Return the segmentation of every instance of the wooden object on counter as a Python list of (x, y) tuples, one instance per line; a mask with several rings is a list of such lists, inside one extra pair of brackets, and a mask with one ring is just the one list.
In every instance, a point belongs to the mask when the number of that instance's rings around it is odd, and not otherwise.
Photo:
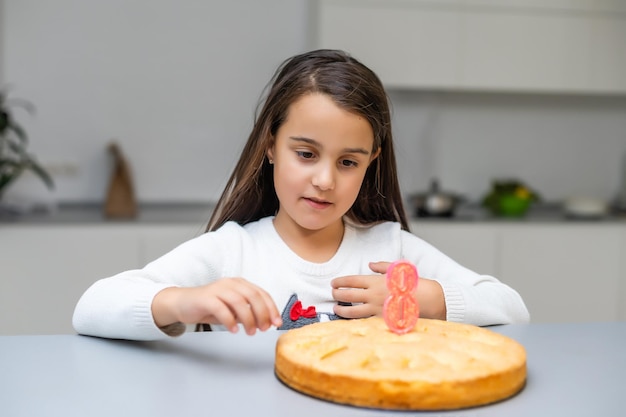
[(133, 218), (137, 216), (137, 203), (129, 164), (122, 152), (120, 147), (116, 142), (111, 142), (108, 148), (114, 160), (114, 164), (108, 189), (104, 209), (104, 215), (108, 218)]

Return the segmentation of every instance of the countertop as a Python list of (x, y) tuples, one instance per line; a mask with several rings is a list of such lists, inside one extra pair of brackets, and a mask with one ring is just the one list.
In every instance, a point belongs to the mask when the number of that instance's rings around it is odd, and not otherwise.
[(207, 224), (209, 220), (214, 207), (213, 203), (164, 203), (160, 204), (144, 204), (139, 206), (138, 215), (131, 219), (110, 219), (105, 217), (101, 204), (64, 204), (52, 208), (36, 210), (21, 213), (7, 212), (0, 214), (0, 224), (83, 224), (122, 223), (136, 223), (140, 224), (169, 223), (177, 224), (190, 223)]
[[(6, 212), (0, 212), (0, 224), (91, 224), (114, 223), (135, 223), (142, 224), (165, 223), (180, 224), (184, 223), (207, 224), (214, 207), (214, 203), (153, 203), (140, 205), (137, 217), (130, 219), (108, 219), (103, 215), (102, 205), (95, 204), (64, 204), (51, 208), (27, 211), (22, 213)], [(410, 217), (411, 222), (457, 223), (478, 222), (491, 223), (498, 222), (517, 223), (560, 222), (577, 223), (581, 222), (606, 223), (616, 222), (626, 224), (626, 213), (613, 214), (597, 218), (573, 218), (566, 215), (558, 204), (548, 204), (532, 208), (523, 218), (508, 218), (494, 217), (481, 207), (475, 204), (460, 205), (453, 217)]]
[[(138, 217), (131, 219), (106, 219), (100, 204), (64, 204), (47, 210), (33, 210), (19, 214), (15, 213), (0, 213), (0, 224), (96, 224), (119, 223), (158, 224), (169, 223), (173, 224), (192, 223), (202, 225), (207, 225), (215, 203), (165, 203), (140, 204)], [(453, 217), (411, 217), (410, 222), (451, 223), (493, 223), (497, 222), (520, 223), (554, 222), (561, 223), (610, 223), (614, 222), (626, 224), (626, 213), (606, 215), (600, 218), (572, 218), (567, 216), (557, 204), (548, 204), (531, 208), (525, 216), (520, 218), (502, 218), (494, 217), (481, 207), (475, 204), (460, 205)]]
[(551, 222), (564, 222), (568, 223), (591, 222), (595, 223), (618, 222), (622, 222), (626, 225), (626, 213), (611, 212), (605, 215), (597, 217), (574, 217), (567, 214), (559, 203), (549, 203), (532, 206), (524, 216), (520, 217), (497, 217), (493, 215), (487, 210), (475, 203), (459, 205), (453, 218), (421, 217), (416, 217), (412, 218), (413, 221), (444, 222), (487, 222), (492, 223), (497, 222), (520, 223)]
[(490, 329), (519, 341), (527, 350), (527, 383), (523, 390), (512, 398), (490, 405), (448, 412), (392, 412), (339, 405), (300, 394), (279, 382), (273, 372), (275, 343), (281, 332), (272, 330), (252, 336), (222, 332), (188, 333), (178, 338), (152, 342), (137, 342), (102, 339), (75, 335), (27, 336), (0, 336), (0, 414), (13, 417), (132, 416), (245, 416), (264, 415), (277, 417), (366, 416), (412, 415), (462, 417), (519, 416), (581, 417), (596, 416), (622, 416), (626, 385), (623, 380), (626, 370), (626, 356), (622, 353), (626, 340), (626, 322), (594, 322), (596, 323), (540, 324), (495, 326)]

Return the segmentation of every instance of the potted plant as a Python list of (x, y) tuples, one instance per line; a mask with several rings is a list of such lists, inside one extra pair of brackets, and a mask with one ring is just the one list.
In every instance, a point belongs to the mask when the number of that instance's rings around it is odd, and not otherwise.
[(16, 99), (10, 99), (8, 96), (8, 90), (0, 90), (0, 202), (4, 191), (25, 171), (31, 171), (42, 180), (50, 190), (54, 185), (53, 180), (46, 170), (40, 165), (32, 154), (28, 152), (28, 144), (29, 140), (26, 132), (15, 119), (11, 110), (16, 107), (20, 107), (32, 114), (34, 112), (34, 108), (32, 104), (24, 100)]

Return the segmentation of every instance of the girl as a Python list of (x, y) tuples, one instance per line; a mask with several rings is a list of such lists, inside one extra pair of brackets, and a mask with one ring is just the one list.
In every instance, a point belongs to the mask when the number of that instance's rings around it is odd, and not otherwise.
[(292, 57), (283, 63), (274, 76), (262, 108), (238, 162), (210, 219), (206, 233), (181, 245), (140, 270), (131, 270), (96, 282), (83, 294), (74, 311), (73, 324), (78, 333), (104, 337), (148, 340), (183, 334), (187, 324), (200, 323), (237, 332), (241, 325), (249, 335), (272, 328), (287, 329), (318, 321), (358, 318), (380, 315), (387, 292), (384, 276), (388, 263), (403, 258), (415, 263), (421, 278), (415, 294), (423, 317), (485, 325), (527, 322), (530, 315), (517, 292), (490, 276), (480, 275), (463, 267), (409, 231), (397, 178), (388, 97), (376, 74), (342, 51), (317, 50)]

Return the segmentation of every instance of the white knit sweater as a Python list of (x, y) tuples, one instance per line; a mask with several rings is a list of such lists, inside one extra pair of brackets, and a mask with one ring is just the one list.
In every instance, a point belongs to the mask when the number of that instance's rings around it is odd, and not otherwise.
[(169, 337), (155, 325), (151, 313), (151, 304), (155, 295), (164, 288), (174, 286), (186, 287), (203, 285), (223, 277), (242, 277), (258, 285), (270, 294), (280, 311), (288, 310), (297, 296), (303, 307), (314, 306), (320, 317), (333, 315), (333, 305), (337, 302), (332, 298), (330, 282), (333, 278), (348, 275), (372, 275), (368, 262), (407, 259), (415, 264), (420, 276), (438, 281), (443, 288), (447, 312), (447, 320), (481, 325), (524, 323), (529, 321), (529, 314), (519, 294), (493, 277), (478, 274), (460, 265), (426, 242), (414, 235), (401, 229), (398, 223), (387, 222), (371, 226), (357, 226), (347, 223), (342, 243), (333, 258), (324, 263), (312, 263), (300, 258), (284, 243), (274, 228), (271, 216), (243, 226), (230, 221), (216, 231), (207, 233), (182, 244), (139, 270), (130, 270), (95, 282), (83, 295), (76, 306), (73, 318), (74, 327), (78, 333), (102, 337), (145, 340), (161, 339)]

